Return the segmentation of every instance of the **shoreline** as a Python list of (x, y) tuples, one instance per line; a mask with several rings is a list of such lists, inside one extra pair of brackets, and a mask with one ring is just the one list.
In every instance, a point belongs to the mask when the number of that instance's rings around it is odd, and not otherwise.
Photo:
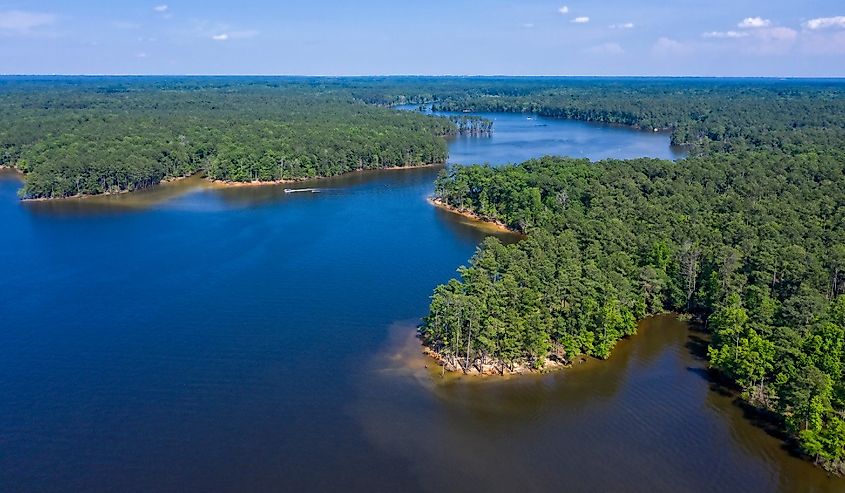
[(24, 176), (24, 173), (19, 170), (15, 167), (10, 165), (0, 165), (0, 173), (9, 174), (11, 174), (22, 177)]
[(285, 180), (259, 181), (246, 181), (242, 182), (236, 181), (230, 181), (215, 179), (211, 179), (203, 176), (204, 180), (215, 187), (220, 188), (258, 187), (265, 186), (270, 186), (295, 183), (305, 180), (297, 180), (291, 179)]
[(461, 209), (447, 204), (440, 199), (428, 196), (427, 200), (431, 205), (442, 210), (455, 214), (495, 229), (499, 231), (522, 236), (526, 236), (524, 232), (511, 228), (501, 221), (486, 218), (474, 212), (465, 209)]
[(447, 163), (443, 162), (441, 163), (428, 163), (419, 165), (403, 166), (394, 166), (382, 168), (375, 168), (354, 170), (348, 173), (372, 171), (399, 171), (413, 169), (427, 168), (444, 167)]
[[(555, 355), (547, 355), (542, 368), (535, 368), (526, 362), (515, 363), (512, 368), (507, 368), (503, 361), (499, 360), (481, 363), (478, 358), (472, 361), (468, 370), (464, 369), (465, 360), (448, 357), (425, 344), (421, 337), (418, 327), (413, 336), (418, 354), (428, 361), (433, 362), (439, 367), (436, 371), (442, 376), (463, 377), (469, 377), (474, 380), (478, 379), (483, 380), (488, 378), (497, 377), (506, 379), (519, 377), (540, 376), (560, 373), (564, 370), (572, 371), (589, 368), (597, 364), (608, 361), (585, 354), (577, 354), (570, 361)], [(664, 312), (647, 316), (637, 321), (637, 332), (633, 335), (622, 337), (615, 343), (613, 351), (617, 350), (621, 345), (629, 344), (636, 339), (646, 321), (665, 317), (669, 317), (685, 324), (692, 328), (694, 323), (683, 314), (671, 312)], [(425, 368), (431, 370), (426, 363)], [(612, 353), (608, 359), (614, 357)]]
[[(427, 164), (358, 169), (331, 176), (322, 176), (266, 181), (252, 181), (244, 182), (213, 179), (203, 176), (204, 172), (198, 172), (191, 175), (165, 178), (158, 183), (148, 187), (132, 190), (111, 191), (95, 194), (89, 194), (85, 193), (62, 197), (45, 197), (23, 198), (19, 200), (22, 202), (40, 202), (70, 200), (84, 200), (102, 197), (121, 195), (152, 190), (160, 186), (167, 185), (191, 178), (197, 177), (216, 188), (265, 187), (325, 180), (363, 172), (396, 171), (440, 167), (445, 166), (445, 163), (427, 163)], [(24, 180), (26, 175), (15, 168), (10, 166), (2, 166), (1, 171), (9, 170), (20, 178)]]
[[(566, 369), (570, 369), (575, 366), (575, 362), (566, 362), (547, 357), (540, 369), (524, 363), (517, 363), (509, 368), (502, 360), (480, 363), (477, 359), (470, 363), (469, 368), (465, 368), (459, 359), (448, 358), (426, 345), (416, 336), (421, 348), (421, 352), (424, 357), (438, 365), (443, 373), (457, 376), (478, 377), (500, 377), (504, 378), (520, 376), (541, 375), (559, 372)], [(588, 362), (587, 356), (578, 356), (578, 365)]]
[(445, 166), (445, 163), (427, 163), (427, 164), (400, 166), (395, 166), (379, 168), (364, 168), (348, 171), (337, 175), (308, 177), (263, 181), (259, 180), (253, 181), (234, 181), (204, 178), (210, 183), (221, 188), (258, 187), (311, 182), (317, 182), (351, 175), (356, 173), (398, 171), (429, 168), (440, 167)]
[[(132, 190), (127, 189), (115, 191), (110, 191), (97, 194), (87, 194), (85, 193), (62, 197), (45, 197), (23, 198), (20, 199), (21, 202), (38, 202), (93, 199), (99, 197), (118, 196), (138, 192), (148, 191), (160, 186), (165, 186), (196, 177), (200, 174), (196, 173), (191, 175), (175, 177), (169, 177), (162, 180), (156, 184), (148, 187)], [(21, 178), (25, 179), (25, 173), (17, 172)]]

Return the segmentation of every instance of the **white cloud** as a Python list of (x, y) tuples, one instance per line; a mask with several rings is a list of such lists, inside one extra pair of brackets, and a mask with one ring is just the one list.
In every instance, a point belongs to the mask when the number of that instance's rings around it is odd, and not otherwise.
[(569, 13), (569, 7), (567, 6), (561, 6), (558, 10), (559, 13), (564, 15)]
[(581, 16), (573, 19), (571, 22), (581, 24), (585, 24), (589, 22), (590, 18), (586, 16)]
[(592, 47), (587, 50), (589, 53), (607, 55), (620, 55), (625, 53), (625, 51), (618, 43), (608, 42)]
[(822, 29), (834, 27), (845, 28), (845, 16), (837, 16), (833, 17), (821, 18), (812, 19), (803, 24), (805, 27), (812, 30)]
[(801, 42), (799, 32), (791, 28), (779, 26), (763, 27), (739, 31), (715, 31), (702, 33), (702, 38), (717, 40), (742, 40), (742, 42), (732, 45), (731, 49), (739, 50), (745, 53), (760, 55), (777, 55), (789, 53)]
[(38, 28), (53, 24), (56, 20), (56, 16), (52, 14), (14, 10), (0, 11), (0, 33), (15, 34), (26, 34)]
[(743, 43), (742, 50), (749, 53), (763, 55), (777, 55), (784, 54), (792, 50), (799, 38), (799, 34), (796, 30), (785, 27), (772, 27), (766, 28), (756, 29), (752, 31), (748, 42)]
[(627, 23), (613, 24), (609, 26), (612, 29), (631, 29), (635, 27), (635, 24), (631, 22), (625, 22)]
[(211, 39), (217, 41), (225, 41), (237, 39), (243, 39), (252, 38), (258, 35), (258, 31), (252, 30), (245, 30), (241, 31), (235, 31), (227, 32), (216, 34), (211, 36)]
[(140, 52), (136, 54), (136, 58), (143, 59), (148, 57), (148, 54), (144, 52)]
[(532, 23), (524, 23), (522, 26), (523, 28), (528, 29), (534, 28), (536, 26)]
[(746, 53), (765, 55), (789, 53), (799, 41), (799, 32), (792, 28), (780, 26), (773, 26), (771, 20), (758, 17), (748, 17), (738, 23), (739, 31), (734, 30), (705, 32), (701, 34), (702, 38), (727, 40), (732, 39), (743, 39), (742, 43), (733, 47)]
[(721, 39), (730, 39), (741, 38), (749, 36), (749, 33), (745, 32), (731, 31), (727, 31), (723, 32), (719, 31), (708, 32), (702, 33), (702, 37), (706, 38)]
[(205, 19), (191, 19), (188, 24), (188, 28), (183, 31), (184, 35), (224, 42), (223, 41), (252, 38), (259, 35), (259, 31), (251, 29), (239, 29), (235, 26), (230, 25), (226, 23), (216, 22)]
[(771, 21), (768, 19), (764, 19), (760, 17), (749, 17), (744, 19), (739, 23), (738, 23), (737, 27), (746, 29), (751, 28), (760, 28), (767, 27), (771, 25)]
[(156, 12), (163, 13), (168, 11), (169, 10), (169, 6), (165, 4), (161, 4), (163, 5), (157, 5), (152, 9)]

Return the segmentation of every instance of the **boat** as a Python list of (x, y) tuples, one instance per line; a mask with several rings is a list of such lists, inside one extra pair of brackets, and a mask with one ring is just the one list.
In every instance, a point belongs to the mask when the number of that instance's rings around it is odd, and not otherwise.
[(285, 188), (283, 193), (299, 193), (303, 192), (318, 193), (320, 192), (320, 189), (314, 188), (307, 188), (297, 189)]

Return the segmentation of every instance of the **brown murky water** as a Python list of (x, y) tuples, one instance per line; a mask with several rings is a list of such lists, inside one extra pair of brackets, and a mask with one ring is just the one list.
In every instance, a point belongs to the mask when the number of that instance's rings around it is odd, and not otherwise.
[(362, 395), (354, 410), (367, 436), (383, 450), (405, 458), (421, 489), (429, 491), (516, 491), (715, 492), (845, 492), (845, 480), (830, 478), (822, 471), (786, 452), (782, 442), (748, 420), (730, 396), (716, 391), (707, 377), (704, 360), (695, 355), (701, 336), (674, 316), (660, 316), (641, 322), (639, 335), (620, 343), (609, 361), (592, 361), (555, 374), (509, 378), (442, 377), (437, 367), (420, 354), (411, 325), (394, 326), (393, 340), (375, 366), (371, 379), (362, 383)]

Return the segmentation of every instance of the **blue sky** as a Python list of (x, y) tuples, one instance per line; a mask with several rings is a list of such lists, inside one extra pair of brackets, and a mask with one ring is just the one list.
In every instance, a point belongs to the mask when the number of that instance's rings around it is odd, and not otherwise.
[(0, 73), (53, 74), (291, 74), (318, 75), (426, 74), (778, 76), (845, 76), (845, 0), (762, 1), (756, 0), (503, 1), (451, 0), (404, 1), (370, 0), (216, 0), (106, 1), (98, 0), (0, 1)]

